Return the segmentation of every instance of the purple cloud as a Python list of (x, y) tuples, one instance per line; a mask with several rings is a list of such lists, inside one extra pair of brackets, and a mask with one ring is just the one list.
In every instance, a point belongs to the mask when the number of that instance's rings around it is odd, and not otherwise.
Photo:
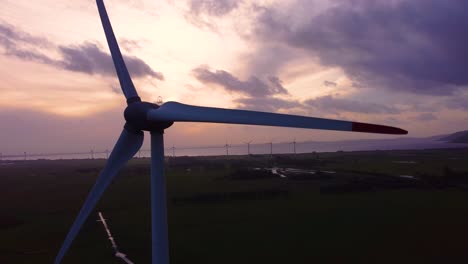
[[(317, 57), (323, 65), (342, 68), (353, 80), (364, 85), (374, 87), (385, 87), (389, 89), (437, 95), (448, 95), (468, 86), (468, 76), (466, 72), (468, 64), (468, 17), (465, 12), (468, 8), (468, 2), (463, 0), (443, 1), (434, 0), (370, 1), (341, 1), (336, 5), (323, 11), (317, 15), (303, 19), (298, 23), (287, 16), (281, 16), (279, 11), (272, 8), (263, 8), (256, 22), (255, 33), (259, 40), (267, 43), (276, 42), (304, 50), (312, 57)], [(298, 1), (306, 8), (313, 9), (314, 2)]]
[(447, 99), (444, 103), (444, 106), (449, 109), (453, 109), (468, 110), (468, 96), (455, 96), (457, 97), (452, 97)]
[(0, 22), (0, 43), (4, 46), (12, 47), (18, 43), (27, 44), (34, 44), (35, 46), (51, 48), (52, 44), (45, 38), (34, 36), (26, 32), (19, 30), (12, 25), (4, 22)]
[(289, 109), (297, 107), (302, 107), (302, 104), (297, 101), (283, 99), (270, 97), (262, 98), (243, 98), (235, 100), (235, 102), (240, 104), (239, 108), (244, 109), (256, 110), (261, 111), (271, 112), (275, 112), (280, 109)]
[[(9, 24), (4, 23), (0, 23), (0, 47), (2, 47), (5, 55), (17, 58), (23, 60), (32, 61), (49, 65), (59, 68), (71, 71), (89, 74), (97, 74), (105, 76), (115, 76), (115, 69), (110, 54), (105, 52), (99, 45), (91, 42), (86, 42), (80, 45), (56, 46), (46, 38), (38, 37), (22, 31)], [(164, 80), (162, 73), (154, 71), (147, 63), (137, 57), (124, 55), (124, 59), (132, 77), (138, 78), (149, 77)], [(62, 57), (61, 59), (53, 58), (41, 51), (41, 49), (51, 52), (58, 52)]]
[(132, 52), (131, 51), (140, 49), (141, 47), (140, 41), (133, 40), (124, 38), (120, 38), (119, 41), (119, 46), (124, 50), (128, 52)]
[(330, 81), (326, 80), (322, 83), (327, 87), (336, 87), (337, 85), (337, 83), (335, 82)]
[(238, 0), (191, 0), (189, 3), (190, 8), (190, 12), (196, 15), (205, 14), (211, 16), (223, 16), (229, 13), (238, 6), (239, 2)]
[(430, 113), (423, 113), (416, 116), (416, 120), (423, 121), (430, 121), (437, 120), (437, 118), (434, 114)]
[(219, 85), (227, 91), (241, 93), (253, 97), (264, 97), (279, 94), (288, 94), (288, 92), (282, 85), (281, 80), (274, 76), (270, 76), (264, 81), (255, 76), (252, 76), (248, 79), (244, 81), (240, 80), (227, 71), (219, 70), (212, 71), (203, 65), (192, 70), (192, 72), (196, 79), (203, 83)]
[[(75, 46), (60, 46), (59, 49), (64, 59), (59, 63), (67, 70), (91, 74), (98, 74), (106, 76), (107, 75), (111, 76), (115, 75), (115, 69), (110, 54), (104, 52), (97, 44), (88, 42), (83, 44)], [(154, 71), (153, 69), (142, 60), (136, 57), (130, 56), (124, 56), (125, 62), (131, 75), (136, 78), (146, 77), (151, 77), (163, 80), (164, 78), (162, 74)]]
[(328, 95), (311, 99), (305, 101), (304, 104), (324, 111), (341, 112), (366, 113), (364, 114), (399, 114), (400, 112), (397, 108), (389, 106), (373, 103), (356, 101), (347, 99), (336, 98), (332, 96)]
[(208, 29), (214, 32), (219, 33), (217, 27), (216, 21), (211, 18), (220, 18), (226, 16), (239, 6), (241, 1), (237, 0), (188, 0), (189, 10), (185, 12), (184, 16), (187, 21), (197, 27), (204, 29)]

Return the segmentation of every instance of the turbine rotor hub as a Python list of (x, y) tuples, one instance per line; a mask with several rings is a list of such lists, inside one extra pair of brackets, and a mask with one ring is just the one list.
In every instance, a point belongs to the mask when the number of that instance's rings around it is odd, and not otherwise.
[(156, 122), (158, 121), (151, 121), (147, 119), (147, 113), (151, 110), (160, 108), (157, 104), (146, 102), (133, 102), (127, 106), (124, 112), (124, 117), (127, 122), (125, 126), (128, 129), (135, 132), (142, 131), (162, 131), (167, 128), (171, 126), (173, 122), (162, 121)]

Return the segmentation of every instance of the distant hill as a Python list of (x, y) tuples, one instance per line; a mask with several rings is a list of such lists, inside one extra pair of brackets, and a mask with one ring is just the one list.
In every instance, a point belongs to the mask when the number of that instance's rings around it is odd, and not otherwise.
[(448, 135), (439, 138), (440, 141), (443, 141), (453, 143), (468, 143), (468, 130), (464, 131), (461, 131)]

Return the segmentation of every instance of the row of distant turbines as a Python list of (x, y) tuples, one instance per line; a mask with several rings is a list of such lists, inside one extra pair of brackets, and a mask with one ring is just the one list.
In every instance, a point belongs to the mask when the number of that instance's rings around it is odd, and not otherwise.
[[(96, 151), (92, 148), (89, 153), (89, 155), (90, 159), (94, 159), (96, 158), (98, 154), (105, 154), (106, 159), (110, 158), (109, 157), (110, 151), (111, 150), (107, 149), (104, 151)], [(253, 141), (251, 140), (252, 141), (243, 142), (243, 144), (245, 144), (247, 148), (247, 155), (252, 155), (251, 150), (251, 145)], [(230, 155), (229, 149), (232, 148), (232, 145), (227, 143), (226, 144), (222, 146), (225, 148), (226, 157)], [(172, 157), (176, 157), (176, 150), (178, 148), (174, 146), (176, 145), (171, 145), (173, 146), (169, 148), (171, 151)], [(267, 143), (262, 143), (264, 144), (268, 144), (270, 147), (270, 153), (271, 157), (274, 153), (273, 152), (273, 141), (271, 141)], [(26, 160), (30, 157), (38, 156), (40, 155), (35, 155), (31, 154), (29, 157), (26, 151), (25, 153), (24, 151), (22, 159)], [(296, 154), (296, 139), (294, 139), (291, 143), (293, 147), (293, 153)], [(138, 150), (138, 158), (140, 158), (143, 156), (141, 154), (142, 150)], [(4, 158), (3, 153), (0, 152), (0, 160), (1, 162)], [(62, 153), (65, 154), (85, 154), (83, 153)], [(15, 158), (21, 158), (21, 156), (16, 154)], [(4, 156), (7, 157), (12, 157), (10, 156)], [(179, 149), (183, 149), (185, 148), (181, 148)]]
[[(222, 147), (224, 147), (226, 152), (226, 156), (230, 156), (229, 149), (233, 146), (227, 143)], [(243, 142), (247, 147), (247, 154), (250, 155), (252, 154), (250, 150), (250, 146), (253, 141), (249, 141), (247, 142)], [(176, 149), (177, 149), (174, 144), (170, 148), (172, 155), (172, 157), (176, 157)], [(293, 153), (297, 155), (296, 148), (296, 139), (294, 139), (291, 143), (293, 147)], [(270, 146), (270, 155), (273, 155), (273, 141), (272, 141), (263, 144), (269, 144)], [(94, 150), (89, 151), (91, 155), (91, 159), (94, 159), (94, 154), (95, 154)], [(109, 152), (108, 150), (105, 151), (106, 155), (106, 158), (108, 158)], [(141, 150), (139, 150), (138, 155), (139, 158), (141, 158)]]
[[(250, 146), (253, 141), (249, 141), (247, 142), (243, 142), (247, 147), (247, 154), (249, 155), (253, 154), (250, 151)], [(227, 143), (224, 146), (226, 150), (226, 156), (229, 156), (229, 148), (233, 146)], [(270, 143), (265, 143), (270, 145), (270, 155), (273, 155), (273, 141), (268, 142)], [(296, 154), (296, 139), (290, 143), (293, 145), (293, 153)], [(173, 151), (173, 155), (175, 158), (174, 149), (175, 149), (173, 145), (172, 149)]]
[[(250, 155), (252, 154), (250, 150), (250, 146), (253, 141), (249, 141), (247, 142), (243, 142), (247, 147), (247, 154)], [(227, 143), (222, 147), (224, 147), (226, 152), (226, 156), (229, 156), (229, 149), (233, 146)], [(172, 155), (172, 157), (176, 157), (176, 149), (177, 149), (174, 144), (170, 148)], [(294, 139), (291, 143), (293, 147), (293, 153), (297, 155), (296, 148), (296, 139)], [(271, 142), (265, 143), (270, 145), (270, 155), (273, 155), (273, 141), (269, 141)], [(95, 153), (93, 149), (91, 149), (90, 154), (91, 159), (95, 159)], [(104, 153), (106, 154), (106, 158), (110, 157), (109, 156), (109, 151), (107, 148)], [(141, 150), (139, 150), (138, 154), (138, 158), (141, 158)]]
[[(23, 155), (24, 160), (27, 160), (28, 155), (27, 152), (24, 152)], [(3, 161), (4, 157), (3, 153), (1, 151), (0, 153), (0, 161)], [(22, 157), (20, 155), (16, 155), (14, 156), (15, 158)], [(5, 158), (9, 157), (11, 156), (5, 156)]]

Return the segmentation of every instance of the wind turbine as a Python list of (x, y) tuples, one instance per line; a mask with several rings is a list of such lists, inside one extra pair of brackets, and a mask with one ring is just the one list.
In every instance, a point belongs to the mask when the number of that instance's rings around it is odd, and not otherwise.
[(295, 137), (292, 143), (293, 145), (293, 151), (296, 156), (296, 139)]
[(61, 262), (81, 227), (112, 180), (123, 166), (138, 152), (142, 145), (144, 136), (143, 131), (149, 131), (151, 136), (151, 202), (152, 264), (169, 264), (166, 198), (166, 193), (164, 173), (164, 145), (163, 138), (164, 130), (168, 128), (175, 122), (199, 122), (255, 125), (348, 131), (388, 134), (407, 134), (407, 131), (395, 127), (355, 122), (262, 112), (205, 107), (187, 105), (176, 102), (169, 102), (159, 105), (143, 101), (138, 95), (123, 59), (106, 11), (103, 0), (97, 0), (97, 6), (121, 88), (127, 100), (127, 106), (124, 112), (126, 122), (120, 136), (96, 182), (89, 194), (72, 226), (67, 235), (55, 260), (56, 264)]
[(247, 144), (247, 154), (250, 155), (250, 144), (252, 143), (252, 139), (251, 141), (245, 142), (243, 143), (246, 144)]
[(226, 156), (229, 156), (229, 148), (230, 146), (226, 140), (226, 144), (224, 146), (226, 149)]
[(272, 138), (269, 144), (270, 144), (270, 156), (273, 157), (273, 140)]
[(171, 149), (172, 149), (172, 157), (175, 158), (175, 146), (173, 145)]

